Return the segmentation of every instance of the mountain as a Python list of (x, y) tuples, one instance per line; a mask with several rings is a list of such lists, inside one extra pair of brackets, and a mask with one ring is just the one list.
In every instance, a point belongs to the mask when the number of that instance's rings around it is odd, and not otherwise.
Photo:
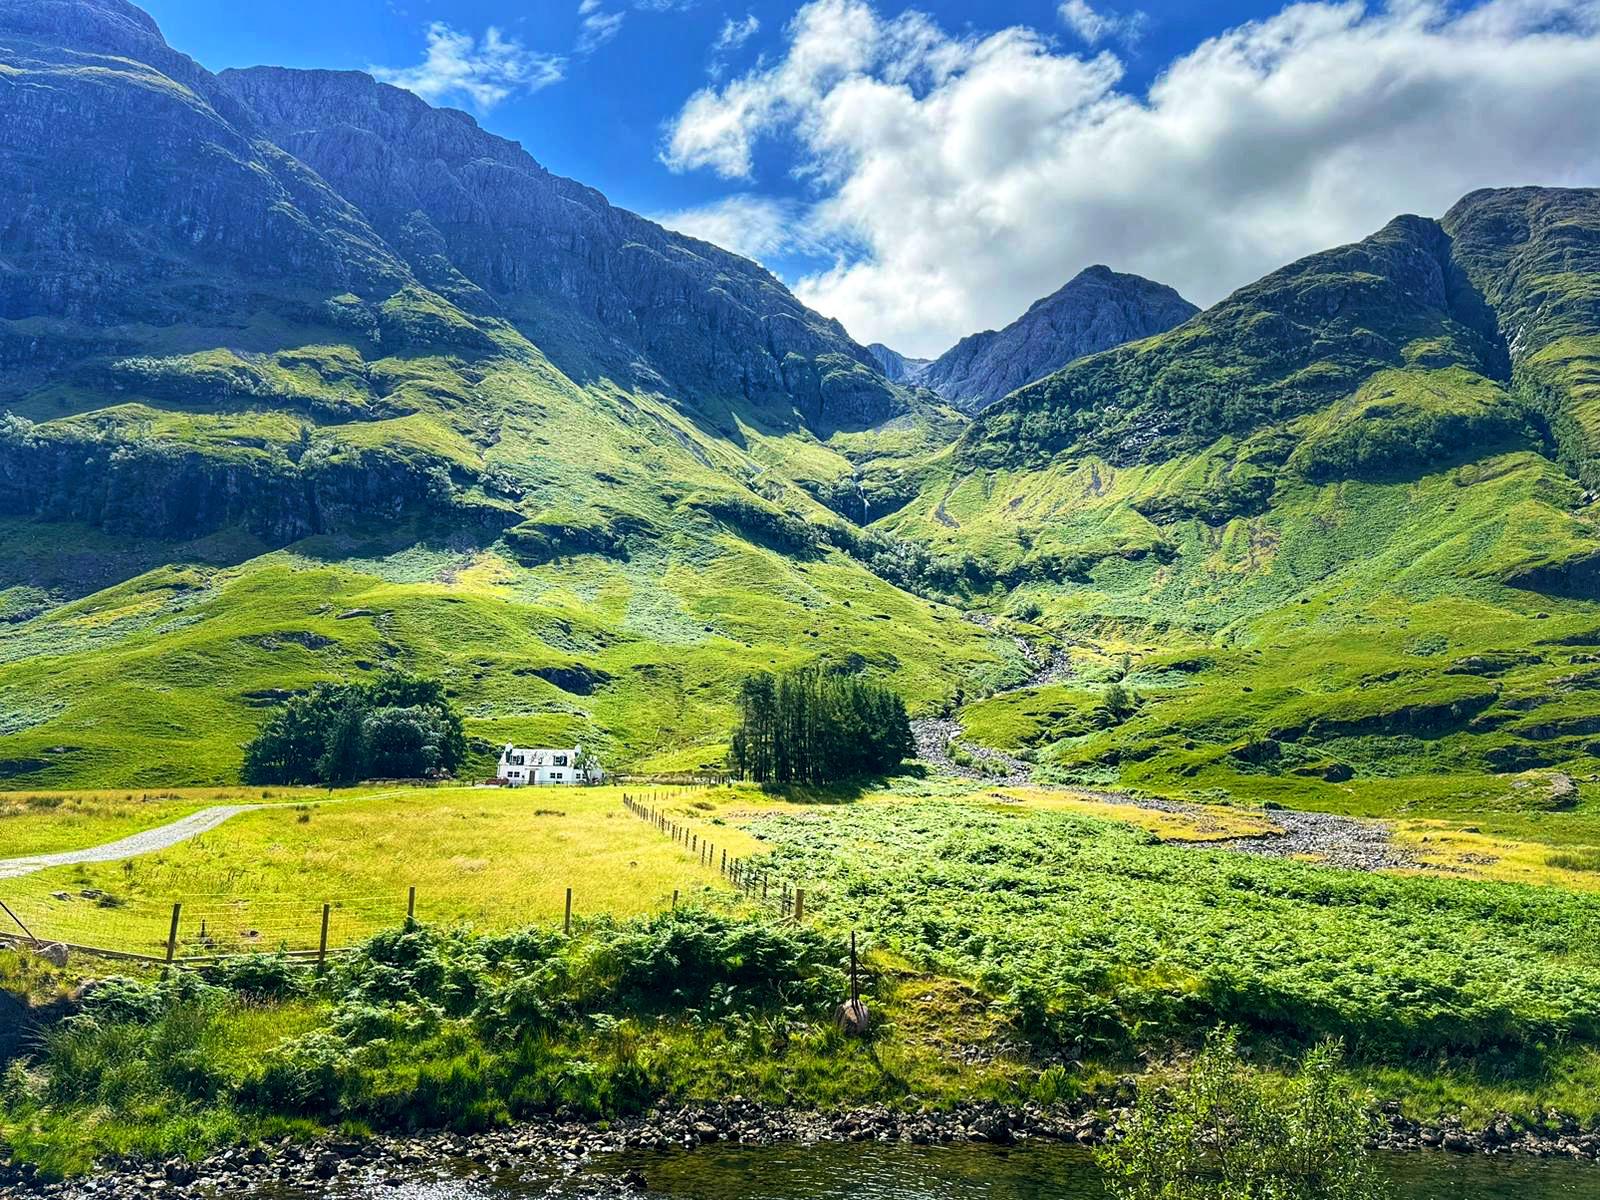
[[(916, 372), (908, 381), (930, 388), (951, 404), (967, 412), (980, 412), (1011, 392), (1057, 370), (1076, 359), (1172, 329), (1200, 311), (1171, 288), (1134, 275), (1117, 273), (1104, 266), (1091, 266), (1077, 275), (1058, 291), (1032, 304), (1025, 314), (1001, 330), (973, 334)], [(885, 374), (894, 381), (905, 378), (886, 369)]]
[(932, 360), (912, 358), (902, 355), (882, 343), (872, 343), (867, 348), (878, 364), (886, 378), (895, 383), (914, 383), (917, 375), (932, 362)]
[(597, 191), (550, 174), (518, 145), (488, 133), (462, 112), (433, 108), (415, 96), (359, 73), (263, 68), (224, 71), (217, 81), (255, 118), (271, 140), (307, 165), (361, 211), (423, 284), (471, 313), (508, 320), (575, 380), (605, 374), (625, 386), (661, 389), (708, 410), (713, 417), (744, 405), (781, 424), (797, 419), (813, 429), (863, 428), (905, 412), (903, 400), (883, 384), (871, 354), (850, 340), (840, 325), (804, 307), (773, 275), (747, 260), (613, 207)]
[[(167, 46), (150, 18), (121, 0), (0, 0), (0, 782), (17, 787), (151, 787), (231, 781), (266, 710), (312, 685), (400, 666), (440, 678), (464, 713), (477, 767), (504, 741), (594, 745), (610, 768), (677, 771), (720, 761), (739, 682), (752, 669), (814, 663), (891, 682), (918, 714), (954, 713), (970, 740), (1032, 759), (1041, 777), (1201, 798), (1393, 811), (1419, 797), (1464, 808), (1540, 808), (1600, 772), (1600, 190), (1522, 188), (1471, 193), (1441, 217), (1401, 216), (1368, 238), (1290, 263), (1198, 314), (1159, 286), (1093, 268), (1010, 327), (925, 366), (856, 344), (757, 265), (624, 212), (473, 122), (359, 74), (258, 69), (214, 74)], [(988, 406), (967, 416), (928, 391), (942, 362), (945, 394)]]
[[(1169, 792), (1340, 805), (1459, 793), (1482, 805), (1530, 803), (1545, 795), (1550, 772), (1586, 779), (1600, 767), (1595, 664), (1600, 662), (1600, 513), (1593, 485), (1600, 280), (1600, 190), (1518, 189), (1473, 193), (1438, 220), (1404, 215), (1363, 241), (1310, 256), (1255, 282), (1172, 331), (1077, 361), (995, 404), (920, 477), (918, 497), (879, 524), (885, 533), (972, 558), (971, 577), (991, 581), (1002, 606), (1081, 646), (1077, 677), (970, 705), (964, 720), (1005, 749), (1031, 749), (1057, 778), (1121, 782)], [(1115, 645), (1129, 652), (1135, 712), (1111, 720), (1096, 698)]]
[(1004, 676), (1023, 670), (1014, 647), (868, 571), (859, 534), (816, 497), (860, 514), (874, 495), (873, 457), (915, 454), (960, 426), (884, 380), (869, 354), (756, 265), (612, 207), (594, 191), (552, 176), (515, 145), (362, 75), (259, 70), (216, 76), (167, 46), (149, 17), (120, 0), (0, 0), (0, 684), (0, 778), (30, 785), (229, 780), (264, 707), (317, 682), (403, 665), (447, 680), (480, 751), (506, 740), (585, 741), (617, 765), (690, 766), (718, 755), (736, 679), (752, 665), (817, 660), (893, 678), (916, 703), (950, 694), (949, 661)]

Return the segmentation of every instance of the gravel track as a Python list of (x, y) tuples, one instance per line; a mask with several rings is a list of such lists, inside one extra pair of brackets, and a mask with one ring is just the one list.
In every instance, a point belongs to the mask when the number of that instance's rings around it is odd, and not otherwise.
[[(298, 801), (291, 804), (247, 804), (210, 806), (173, 822), (133, 834), (118, 840), (77, 850), (0, 860), (0, 879), (15, 878), (59, 866), (118, 861), (165, 849), (210, 831), (239, 814), (270, 808), (291, 807), (308, 802)], [(355, 797), (310, 801), (317, 806), (343, 803), (350, 799), (370, 800), (400, 794), (396, 791)]]
[(210, 831), (238, 814), (269, 806), (252, 804), (248, 805), (222, 805), (205, 808), (171, 823), (139, 832), (118, 840), (78, 850), (0, 860), (0, 879), (14, 878), (58, 866), (117, 861), (164, 849)]

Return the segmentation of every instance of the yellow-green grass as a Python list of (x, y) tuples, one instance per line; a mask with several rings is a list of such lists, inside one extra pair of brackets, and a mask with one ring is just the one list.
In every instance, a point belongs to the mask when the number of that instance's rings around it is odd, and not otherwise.
[(1434, 821), (1403, 822), (1396, 828), (1395, 841), (1427, 866), (1472, 878), (1568, 888), (1585, 891), (1600, 891), (1600, 846), (1573, 841), (1560, 850), (1545, 842), (1520, 840), (1485, 833), (1477, 823)]
[[(463, 787), (415, 789), (337, 804), (272, 807), (242, 814), (198, 838), (124, 862), (57, 868), (7, 882), (0, 894), (40, 937), (142, 953), (159, 953), (168, 937), (172, 904), (182, 904), (179, 944), (185, 954), (236, 949), (311, 948), (319, 943), (322, 904), (331, 904), (329, 943), (345, 945), (404, 919), (409, 887), (417, 888), (417, 916), (430, 922), (504, 928), (563, 919), (567, 888), (572, 888), (575, 916), (625, 916), (664, 909), (676, 890), (684, 900), (724, 886), (718, 871), (623, 808), (623, 787), (507, 790)], [(707, 822), (704, 831), (718, 851), (744, 856), (759, 846), (748, 834)], [(680, 807), (692, 798), (686, 790), (673, 798)]]
[(1055, 810), (1131, 825), (1145, 830), (1166, 841), (1199, 843), (1257, 836), (1280, 831), (1267, 814), (1258, 811), (1214, 806), (1197, 806), (1193, 812), (1170, 812), (1121, 803), (1068, 789), (1040, 788), (1007, 788), (989, 795), (999, 803), (1022, 804), (1031, 809)]
[[(442, 679), (481, 749), (473, 771), (487, 771), (487, 748), (506, 742), (595, 746), (608, 769), (678, 770), (721, 763), (737, 684), (745, 673), (821, 660), (852, 664), (899, 689), (914, 708), (929, 708), (966, 679), (1015, 680), (1024, 669), (1012, 643), (963, 620), (959, 612), (900, 592), (838, 553), (803, 563), (708, 529), (622, 562), (591, 555), (530, 569), (499, 548), (419, 544), (390, 549), (319, 543), (252, 559), (239, 567), (162, 567), (54, 610), (0, 636), (0, 687), (20, 702), (0, 723), (0, 766), (40, 787), (98, 786), (145, 790), (180, 783), (221, 785), (237, 780), (243, 750), (275, 695), (398, 666)], [(571, 692), (537, 672), (593, 672), (593, 688)]]
[(375, 791), (371, 787), (335, 790), (285, 787), (267, 788), (184, 788), (156, 791), (105, 790), (79, 791), (0, 792), (0, 859), (24, 857), (89, 848), (173, 821), (201, 809), (219, 805), (282, 804), (349, 799)]

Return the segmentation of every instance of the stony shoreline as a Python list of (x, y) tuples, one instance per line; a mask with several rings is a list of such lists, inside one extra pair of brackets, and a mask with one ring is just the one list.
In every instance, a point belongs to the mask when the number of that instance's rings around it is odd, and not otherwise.
[[(275, 1189), (303, 1189), (310, 1195), (330, 1194), (336, 1187), (384, 1187), (418, 1179), (452, 1177), (470, 1169), (504, 1179), (574, 1173), (597, 1156), (636, 1151), (682, 1149), (719, 1141), (758, 1146), (786, 1143), (849, 1142), (903, 1142), (921, 1145), (966, 1143), (1011, 1145), (1027, 1139), (1093, 1146), (1103, 1141), (1117, 1112), (973, 1103), (942, 1112), (904, 1112), (882, 1105), (835, 1113), (801, 1112), (736, 1100), (720, 1104), (687, 1106), (607, 1123), (588, 1123), (558, 1116), (468, 1136), (446, 1132), (380, 1136), (361, 1141), (334, 1136), (303, 1144), (287, 1140), (225, 1150), (197, 1163), (180, 1160), (111, 1164), (93, 1177), (56, 1183), (34, 1182), (30, 1172), (0, 1167), (0, 1192), (65, 1200), (108, 1200), (113, 1197), (159, 1196), (182, 1200), (209, 1200)], [(1409, 1121), (1390, 1103), (1381, 1110), (1376, 1147), (1382, 1150), (1556, 1156), (1600, 1164), (1600, 1119), (1586, 1127), (1554, 1112), (1540, 1128), (1502, 1116), (1482, 1130), (1469, 1130), (1451, 1121), (1432, 1127)], [(597, 1195), (623, 1195), (648, 1189), (648, 1180), (636, 1170), (620, 1170), (614, 1178), (596, 1176)]]

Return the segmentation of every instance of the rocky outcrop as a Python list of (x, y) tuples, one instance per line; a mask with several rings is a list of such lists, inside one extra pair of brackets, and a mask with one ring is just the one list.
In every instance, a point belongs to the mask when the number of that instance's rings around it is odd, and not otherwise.
[(1169, 330), (1200, 311), (1171, 288), (1134, 275), (1117, 273), (1104, 266), (1093, 266), (1081, 272), (1057, 292), (1034, 303), (1023, 316), (1001, 330), (972, 334), (935, 360), (915, 371), (911, 381), (932, 389), (950, 403), (969, 412), (979, 412), (1016, 389), (1041, 378), (1082, 357)]
[(349, 199), (397, 251), (421, 282), (468, 310), (511, 320), (575, 379), (602, 371), (640, 386), (659, 388), (704, 411), (728, 404), (755, 406), (768, 421), (800, 420), (821, 432), (876, 424), (904, 410), (906, 401), (884, 378), (871, 354), (850, 339), (842, 326), (807, 309), (766, 269), (717, 247), (679, 234), (609, 204), (599, 192), (548, 172), (518, 144), (490, 134), (465, 113), (435, 107), (359, 72), (304, 71), (265, 67), (221, 73), (220, 84), (251, 111), (273, 139)]
[(443, 515), (462, 527), (497, 528), (517, 520), (507, 509), (462, 497), (445, 463), (377, 448), (363, 452), (315, 445), (297, 460), (262, 450), (221, 453), (169, 442), (99, 437), (86, 430), (28, 424), (13, 418), (0, 419), (0, 513), (82, 522), (114, 532), (179, 539), (198, 537), (229, 526), (240, 526), (270, 544), (282, 545), (312, 534), (355, 527), (369, 521), (391, 522)]

